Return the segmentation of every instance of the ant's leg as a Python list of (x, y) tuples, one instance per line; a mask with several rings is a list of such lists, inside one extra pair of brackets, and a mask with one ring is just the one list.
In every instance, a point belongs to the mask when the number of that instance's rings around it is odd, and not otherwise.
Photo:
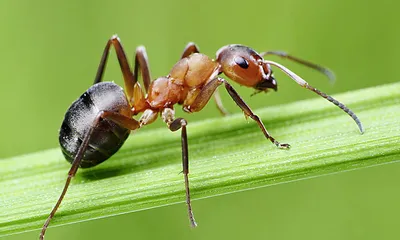
[(196, 227), (197, 225), (192, 210), (190, 198), (189, 184), (189, 180), (188, 176), (189, 172), (188, 146), (186, 127), (188, 122), (185, 119), (181, 118), (174, 119), (174, 110), (170, 108), (165, 108), (162, 113), (162, 117), (165, 123), (166, 122), (168, 126), (171, 131), (176, 131), (181, 129), (182, 156), (183, 171), (185, 183), (186, 197), (186, 201), (188, 208), (188, 213), (190, 222), (192, 227)]
[(224, 81), (225, 87), (229, 94), (239, 107), (244, 111), (245, 115), (251, 118), (255, 121), (256, 121), (262, 131), (267, 139), (268, 139), (278, 147), (281, 148), (288, 148), (291, 146), (288, 144), (282, 144), (277, 141), (269, 134), (264, 125), (258, 116), (254, 114), (250, 108), (242, 99), (232, 86), (226, 81), (224, 79), (220, 79), (220, 81)]
[(94, 82), (94, 84), (101, 82), (105, 69), (106, 64), (108, 59), (109, 51), (112, 44), (114, 46), (124, 79), (125, 85), (125, 90), (127, 94), (128, 99), (131, 99), (133, 95), (133, 89), (136, 82), (131, 71), (125, 52), (119, 39), (117, 35), (113, 35), (108, 41), (105, 47), (98, 69)]
[(198, 53), (200, 52), (198, 47), (195, 43), (191, 42), (189, 42), (186, 46), (182, 54), (180, 59), (182, 59), (189, 56), (190, 55), (194, 53)]
[(187, 112), (197, 112), (201, 110), (206, 104), (209, 100), (212, 94), (216, 91), (217, 87), (224, 83), (225, 87), (229, 94), (235, 102), (243, 111), (245, 115), (253, 119), (258, 124), (264, 135), (268, 139), (278, 147), (281, 148), (288, 148), (291, 146), (288, 144), (282, 144), (277, 141), (269, 134), (264, 125), (258, 116), (254, 114), (250, 108), (242, 99), (239, 95), (229, 83), (225, 80), (219, 77), (212, 80), (205, 86), (203, 88), (194, 101), (188, 106), (184, 106), (184, 110)]
[(139, 89), (142, 93), (141, 95), (144, 95), (139, 84), (136, 84), (138, 79), (138, 69), (140, 66), (143, 77), (144, 85), (147, 92), (151, 77), (150, 76), (149, 67), (146, 50), (143, 46), (138, 47), (136, 51), (134, 74), (131, 70), (126, 55), (120, 40), (115, 34), (107, 43), (104, 50), (97, 72), (94, 82), (94, 84), (101, 82), (105, 69), (111, 45), (114, 46), (121, 69), (123, 75), (125, 86), (125, 90), (127, 94), (128, 99), (131, 105), (135, 102), (135, 98), (140, 99), (140, 94), (137, 93)]
[(200, 91), (196, 96), (195, 99), (193, 99), (189, 100), (190, 104), (188, 105), (184, 105), (183, 108), (184, 111), (189, 113), (194, 112), (198, 112), (203, 109), (203, 108), (209, 101), (212, 95), (216, 92), (218, 87), (223, 83), (223, 78), (222, 81), (218, 77), (208, 82)]
[[(195, 43), (191, 42), (189, 42), (186, 46), (184, 50), (182, 56), (181, 54), (181, 59), (187, 57), (192, 54), (195, 53), (200, 53), (199, 48)], [(229, 115), (229, 113), (223, 105), (221, 98), (219, 94), (218, 90), (214, 92), (214, 100), (219, 111), (223, 116)]]
[(213, 96), (214, 96), (214, 100), (216, 104), (217, 108), (222, 115), (225, 116), (229, 115), (230, 114), (223, 105), (218, 89), (216, 89)]
[(51, 220), (55, 214), (63, 199), (66, 193), (69, 186), (71, 180), (75, 175), (80, 164), (88, 144), (93, 131), (99, 122), (101, 118), (101, 113), (99, 113), (95, 119), (93, 123), (88, 132), (84, 138), (76, 154), (69, 172), (68, 171), (68, 176), (63, 190), (56, 204), (52, 210), (44, 225), (43, 225), (41, 233), (39, 239), (43, 240), (47, 228)]
[(288, 59), (306, 66), (316, 70), (320, 72), (328, 77), (330, 81), (334, 81), (335, 80), (335, 76), (333, 72), (328, 69), (317, 64), (312, 63), (308, 61), (295, 57), (283, 51), (266, 51), (268, 52), (264, 52), (260, 53), (260, 56), (265, 57), (263, 56), (270, 55), (275, 55), (284, 58)]
[(278, 68), (282, 71), (292, 79), (298, 84), (303, 87), (312, 91), (331, 102), (335, 105), (337, 106), (345, 112), (354, 120), (358, 127), (362, 135), (364, 132), (364, 128), (361, 122), (355, 113), (343, 104), (332, 97), (328, 95), (309, 85), (306, 81), (296, 74), (287, 68), (275, 62), (271, 61), (264, 60), (264, 63), (272, 65)]
[(147, 53), (146, 49), (144, 46), (140, 46), (136, 48), (135, 59), (134, 73), (133, 73), (135, 80), (136, 83), (138, 78), (139, 68), (140, 68), (145, 89), (145, 91), (147, 94), (151, 79), (151, 78)]
[(69, 186), (71, 180), (75, 175), (83, 158), (85, 152), (89, 142), (91, 136), (94, 130), (97, 126), (101, 118), (106, 118), (113, 121), (118, 124), (131, 130), (137, 129), (139, 127), (139, 123), (135, 120), (131, 118), (126, 117), (120, 114), (112, 112), (101, 111), (96, 117), (89, 130), (83, 140), (76, 154), (71, 167), (68, 173), (68, 176), (65, 185), (61, 194), (56, 204), (52, 210), (50, 214), (42, 228), (39, 239), (43, 240), (47, 228), (51, 220), (54, 216), (62, 201), (66, 193)]
[[(133, 98), (128, 100), (132, 107), (132, 112), (134, 116), (148, 107), (145, 95), (148, 91), (151, 80), (151, 75), (150, 75), (148, 59), (146, 49), (143, 45), (136, 48), (135, 59), (134, 72), (133, 74), (135, 82), (133, 92)], [(144, 83), (145, 93), (143, 92), (142, 88), (138, 82), (139, 68), (142, 75), (143, 83)]]
[(116, 112), (104, 111), (103, 110), (103, 114), (100, 116), (104, 119), (110, 120), (119, 125), (130, 130), (135, 130), (139, 128), (140, 128), (140, 123), (136, 120), (132, 118), (126, 116)]
[(139, 120), (139, 123), (141, 127), (145, 125), (151, 124), (153, 122), (157, 119), (158, 115), (159, 112), (155, 110), (150, 109), (146, 109), (143, 113)]

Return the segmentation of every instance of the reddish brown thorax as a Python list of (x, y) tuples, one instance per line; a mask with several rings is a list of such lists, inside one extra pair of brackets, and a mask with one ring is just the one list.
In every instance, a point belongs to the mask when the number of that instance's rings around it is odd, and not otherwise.
[(187, 104), (192, 102), (204, 85), (218, 74), (218, 70), (219, 64), (203, 54), (195, 53), (178, 61), (173, 67), (168, 76), (159, 78), (152, 82), (149, 89), (147, 100), (151, 108), (156, 109), (160, 109), (173, 106), (174, 104), (181, 103)]

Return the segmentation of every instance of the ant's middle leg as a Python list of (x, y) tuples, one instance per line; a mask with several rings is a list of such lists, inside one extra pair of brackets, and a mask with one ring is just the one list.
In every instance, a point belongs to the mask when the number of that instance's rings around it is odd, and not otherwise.
[(189, 112), (197, 112), (201, 110), (205, 106), (209, 100), (211, 96), (217, 89), (221, 84), (224, 84), (226, 89), (231, 97), (235, 102), (242, 110), (244, 112), (245, 116), (249, 117), (255, 121), (259, 126), (265, 137), (278, 147), (281, 148), (288, 148), (291, 146), (288, 144), (283, 144), (279, 142), (269, 134), (261, 120), (257, 115), (255, 115), (248, 105), (247, 105), (236, 91), (227, 81), (219, 77), (217, 77), (206, 84), (193, 102), (189, 105), (183, 107), (184, 111)]
[(166, 122), (168, 126), (171, 131), (176, 131), (181, 129), (182, 156), (182, 161), (184, 178), (185, 182), (186, 200), (187, 205), (188, 209), (188, 214), (190, 222), (192, 227), (196, 227), (197, 225), (193, 215), (190, 197), (189, 184), (189, 180), (188, 176), (189, 172), (189, 168), (188, 147), (187, 134), (186, 130), (187, 122), (184, 118), (179, 118), (175, 119), (174, 112), (173, 108), (165, 108), (162, 112), (162, 117), (164, 122)]

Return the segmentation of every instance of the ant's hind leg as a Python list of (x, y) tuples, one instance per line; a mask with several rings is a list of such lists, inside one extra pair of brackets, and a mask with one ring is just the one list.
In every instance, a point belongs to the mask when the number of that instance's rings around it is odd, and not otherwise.
[[(139, 68), (141, 69), (141, 73), (143, 77), (144, 86), (147, 93), (150, 84), (151, 78), (150, 74), (149, 67), (148, 59), (145, 47), (141, 46), (136, 49), (135, 60), (134, 72), (131, 71), (127, 57), (120, 40), (117, 35), (113, 35), (108, 41), (103, 52), (101, 59), (94, 82), (94, 84), (101, 82), (103, 77), (109, 53), (111, 46), (114, 46), (123, 76), (125, 85), (125, 90), (129, 101), (131, 105), (138, 99), (144, 94), (139, 84), (137, 84), (138, 80), (139, 72)], [(142, 92), (142, 94), (138, 94), (138, 90)]]
[(144, 85), (145, 91), (147, 94), (151, 80), (151, 77), (149, 67), (149, 63), (146, 49), (144, 46), (140, 46), (136, 48), (135, 59), (134, 74), (133, 72), (135, 84), (137, 82), (139, 74), (139, 68), (140, 68)]
[(134, 86), (136, 82), (133, 75), (128, 62), (125, 52), (123, 48), (120, 40), (117, 35), (113, 35), (107, 42), (100, 62), (94, 82), (94, 84), (101, 82), (105, 69), (108, 58), (109, 52), (112, 45), (114, 46), (121, 69), (123, 76), (125, 85), (125, 89), (128, 99), (132, 99)]
[(94, 130), (99, 122), (101, 118), (101, 113), (99, 113), (95, 119), (92, 125), (83, 140), (75, 156), (73, 161), (64, 187), (62, 192), (60, 196), (43, 226), (39, 237), (40, 240), (43, 240), (46, 230), (49, 225), (51, 220), (54, 216), (62, 201), (67, 191), (72, 178), (74, 177), (81, 162), (83, 158), (83, 156), (86, 150), (89, 143), (90, 138)]
[(190, 197), (189, 182), (188, 173), (189, 175), (189, 168), (188, 147), (187, 134), (186, 130), (187, 122), (184, 118), (179, 118), (175, 119), (174, 114), (174, 110), (170, 108), (165, 108), (162, 112), (162, 117), (165, 123), (166, 122), (168, 126), (171, 131), (176, 131), (181, 129), (182, 156), (182, 161), (184, 178), (185, 182), (186, 200), (187, 205), (188, 209), (188, 214), (190, 222), (192, 227), (196, 227), (197, 225), (193, 215)]
[(72, 165), (68, 173), (68, 176), (64, 187), (62, 192), (60, 196), (43, 226), (39, 238), (41, 240), (43, 240), (46, 231), (49, 225), (51, 220), (54, 216), (60, 205), (68, 189), (70, 183), (72, 179), (75, 175), (77, 171), (84, 156), (84, 154), (89, 144), (90, 139), (94, 131), (101, 119), (107, 119), (112, 121), (130, 130), (134, 130), (140, 127), (139, 123), (136, 120), (114, 112), (101, 111), (99, 112), (82, 141), (81, 145), (79, 147), (72, 163)]
[[(129, 101), (132, 107), (132, 111), (134, 115), (142, 111), (148, 107), (146, 101), (146, 97), (145, 93), (147, 93), (151, 82), (151, 77), (149, 67), (149, 63), (145, 46), (140, 46), (136, 48), (135, 58), (135, 62), (133, 76), (135, 82), (133, 92), (133, 97), (129, 99)], [(139, 73), (141, 73), (145, 91), (144, 93), (141, 86), (138, 82)]]

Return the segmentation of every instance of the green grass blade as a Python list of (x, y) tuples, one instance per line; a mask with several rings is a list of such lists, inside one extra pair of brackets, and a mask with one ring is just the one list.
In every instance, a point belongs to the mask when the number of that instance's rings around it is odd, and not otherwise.
[[(359, 116), (366, 130), (364, 135), (359, 134), (357, 127), (351, 119), (336, 107), (321, 98), (297, 102), (285, 105), (256, 110), (272, 135), (283, 143), (291, 143), (291, 150), (280, 150), (264, 138), (258, 127), (251, 119), (246, 122), (241, 114), (188, 124), (191, 191), (193, 200), (275, 184), (399, 161), (400, 155), (400, 83), (396, 83), (342, 94), (334, 96), (349, 107)], [(97, 167), (78, 171), (60, 208), (50, 226), (62, 225), (177, 203), (181, 203), (182, 211), (177, 217), (187, 218), (186, 212), (183, 176), (179, 173), (181, 169), (181, 156), (180, 133), (170, 133), (167, 128), (148, 131), (142, 130), (132, 135), (119, 152), (109, 160)], [(65, 161), (59, 149), (52, 149), (46, 151), (0, 160), (0, 236), (8, 235), (33, 230), (39, 231), (62, 190), (70, 165)], [(196, 200), (192, 205), (196, 215)], [(200, 225), (202, 219), (197, 219)]]

